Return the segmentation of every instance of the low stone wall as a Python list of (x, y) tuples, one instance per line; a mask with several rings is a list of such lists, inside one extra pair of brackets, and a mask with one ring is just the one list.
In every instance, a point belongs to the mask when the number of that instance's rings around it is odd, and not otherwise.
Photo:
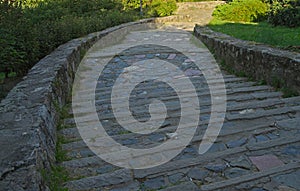
[(289, 88), (291, 90), (300, 93), (300, 54), (298, 53), (282, 50), (265, 45), (237, 39), (224, 34), (215, 32), (206, 27), (196, 26), (194, 29), (194, 33), (211, 51), (219, 62), (225, 62), (226, 66), (231, 68), (235, 71), (239, 72), (243, 72), (250, 77), (260, 81), (263, 80), (272, 85), (275, 83), (280, 83), (280, 86)]
[(41, 173), (43, 169), (50, 169), (51, 164), (55, 163), (56, 135), (56, 127), (59, 121), (59, 108), (65, 104), (71, 92), (72, 84), (74, 76), (83, 54), (98, 40), (102, 37), (114, 31), (128, 27), (136, 26), (139, 24), (153, 22), (155, 19), (148, 19), (137, 22), (128, 23), (107, 29), (103, 31), (91, 34), (85, 37), (72, 40), (67, 43), (60, 46), (53, 52), (41, 60), (31, 69), (26, 77), (10, 91), (6, 98), (0, 104), (0, 166), (0, 190), (10, 191), (11, 190), (17, 191), (28, 190), (36, 191), (41, 190), (49, 190), (45, 184)]

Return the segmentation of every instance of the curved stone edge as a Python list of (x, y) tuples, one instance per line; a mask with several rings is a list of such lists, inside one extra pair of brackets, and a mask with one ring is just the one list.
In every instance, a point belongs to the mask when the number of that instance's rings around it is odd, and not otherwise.
[(43, 169), (51, 170), (51, 164), (55, 164), (56, 134), (56, 127), (59, 121), (59, 108), (63, 106), (67, 101), (71, 93), (71, 89), (75, 73), (83, 55), (91, 46), (101, 38), (114, 31), (136, 25), (145, 23), (156, 22), (157, 19), (152, 18), (123, 24), (98, 32), (90, 34), (82, 38), (72, 40), (60, 46), (51, 53), (39, 61), (29, 72), (20, 83), (16, 85), (0, 103), (0, 190), (19, 190), (17, 191), (30, 190), (34, 191), (41, 190), (49, 190), (42, 175)]
[(299, 53), (283, 50), (266, 45), (238, 39), (232, 37), (221, 33), (215, 32), (208, 28), (195, 25), (194, 33), (208, 48), (215, 56), (218, 61), (226, 63), (224, 64), (238, 72), (243, 72), (247, 74), (247, 76), (259, 81), (264, 80), (271, 85), (278, 80), (285, 84), (282, 85), (300, 94), (300, 55)]

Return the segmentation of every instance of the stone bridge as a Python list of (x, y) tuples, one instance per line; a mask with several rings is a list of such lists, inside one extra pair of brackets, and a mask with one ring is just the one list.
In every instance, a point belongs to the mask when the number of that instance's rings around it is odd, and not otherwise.
[[(175, 16), (159, 19), (149, 19), (121, 25), (71, 41), (61, 46), (34, 66), (27, 76), (15, 87), (1, 103), (0, 108), (1, 158), (0, 173), (0, 190), (51, 190), (46, 183), (48, 171), (53, 164), (64, 168), (68, 177), (62, 186), (69, 190), (112, 190), (116, 191), (151, 190), (171, 191), (176, 190), (249, 190), (253, 191), (274, 190), (282, 191), (287, 190), (295, 191), (300, 189), (300, 97), (284, 98), (281, 92), (276, 91), (271, 86), (232, 75), (220, 70), (213, 56), (206, 47), (197, 37), (206, 42), (209, 37), (206, 29), (196, 27), (193, 35), (192, 31), (195, 23), (204, 25), (208, 22), (214, 6), (221, 2), (204, 2), (206, 3), (182, 4)], [(288, 70), (287, 72), (299, 74), (299, 55), (273, 49), (279, 52), (283, 60), (292, 64), (295, 71)], [(297, 80), (291, 80), (287, 85), (297, 90), (300, 86)], [(272, 63), (276, 69), (281, 68), (280, 63), (276, 65), (277, 56)], [(265, 74), (274, 75), (273, 71)], [(266, 49), (258, 48), (265, 53)], [(244, 58), (250, 63), (251, 59)]]

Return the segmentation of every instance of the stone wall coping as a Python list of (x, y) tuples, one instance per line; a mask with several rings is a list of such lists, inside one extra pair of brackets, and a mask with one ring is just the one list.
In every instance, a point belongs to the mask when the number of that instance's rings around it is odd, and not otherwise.
[(83, 54), (97, 41), (108, 34), (118, 30), (147, 23), (157, 23), (159, 19), (150, 18), (123, 24), (90, 34), (84, 37), (71, 40), (55, 49), (54, 51), (39, 61), (28, 73), (8, 94), (0, 103), (0, 140), (1, 144), (0, 155), (0, 190), (19, 190), (17, 191), (30, 190), (34, 191), (41, 190), (49, 190), (42, 175), (43, 169), (51, 170), (51, 165), (55, 163), (56, 138), (56, 128), (59, 122), (59, 108), (65, 105), (71, 92), (74, 76)]
[(220, 63), (222, 60), (227, 66), (232, 68), (237, 72), (245, 72), (247, 76), (259, 81), (259, 80), (263, 80), (270, 84), (274, 83), (274, 80), (280, 80), (284, 88), (288, 88), (300, 94), (300, 53), (284, 50), (264, 44), (250, 41), (241, 40), (222, 33), (216, 32), (207, 27), (197, 26), (194, 29), (194, 33), (212, 52)]

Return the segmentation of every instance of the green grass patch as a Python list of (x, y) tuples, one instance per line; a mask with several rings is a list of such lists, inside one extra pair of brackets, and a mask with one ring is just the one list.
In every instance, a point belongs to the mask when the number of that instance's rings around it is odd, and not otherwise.
[(59, 163), (65, 161), (69, 160), (69, 159), (66, 154), (66, 150), (65, 152), (62, 148), (62, 144), (68, 143), (67, 142), (67, 141), (64, 137), (59, 135), (57, 139), (56, 147), (56, 151), (55, 155), (57, 164), (52, 165), (51, 167), (51, 171), (48, 171), (43, 169), (41, 172), (43, 177), (51, 191), (68, 191), (68, 189), (63, 187), (63, 183), (69, 181), (70, 179), (69, 174), (65, 168), (59, 165)]
[(57, 162), (61, 162), (65, 161), (70, 160), (66, 154), (66, 150), (65, 152), (62, 148), (62, 144), (68, 143), (68, 139), (67, 141), (63, 136), (59, 135), (57, 139), (59, 140), (57, 140), (56, 149), (56, 160)]
[[(291, 49), (295, 50), (295, 47), (299, 47), (300, 43), (300, 27), (296, 28), (291, 28), (279, 26), (275, 27), (265, 22), (255, 23), (242, 23), (226, 21), (222, 21), (218, 19), (214, 18), (208, 25), (212, 30), (226, 34), (244, 40), (252, 41), (254, 42), (268, 44), (277, 47), (287, 49)], [(296, 50), (299, 51), (299, 49)]]
[(68, 189), (63, 187), (63, 183), (69, 180), (69, 176), (65, 168), (64, 168), (60, 166), (52, 166), (51, 171), (52, 172), (45, 171), (47, 170), (42, 170), (42, 172), (41, 172), (44, 179), (49, 187), (51, 191), (68, 191)]

